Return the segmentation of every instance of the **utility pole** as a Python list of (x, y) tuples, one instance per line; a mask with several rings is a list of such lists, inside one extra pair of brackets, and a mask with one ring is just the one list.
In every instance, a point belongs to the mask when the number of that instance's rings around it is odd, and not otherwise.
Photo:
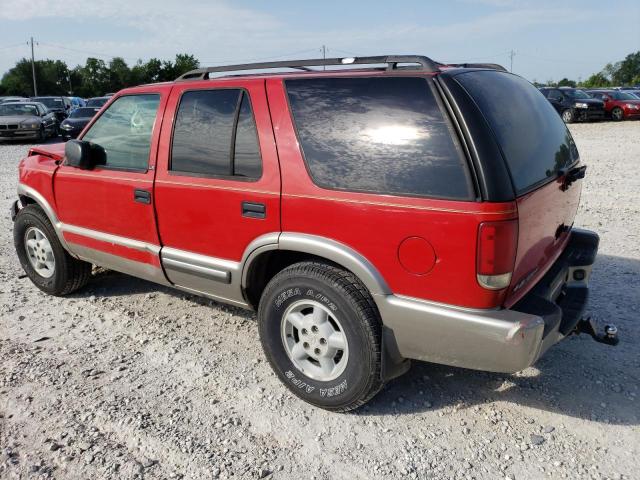
[(30, 38), (31, 50), (31, 56), (32, 70), (33, 84), (34, 96), (38, 97), (37, 96), (37, 92), (36, 77), (35, 70), (34, 49), (34, 44), (33, 37)]
[(516, 54), (517, 53), (513, 50), (512, 49), (509, 53), (510, 61), (510, 72), (514, 71), (513, 70), (513, 59)]
[[(322, 45), (322, 50), (323, 60), (327, 59), (326, 58), (326, 46), (324, 45)], [(326, 65), (323, 65), (323, 70), (326, 70)]]

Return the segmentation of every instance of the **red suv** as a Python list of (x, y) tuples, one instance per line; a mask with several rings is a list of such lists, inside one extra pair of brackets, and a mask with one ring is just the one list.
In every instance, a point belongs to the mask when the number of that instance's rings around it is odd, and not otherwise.
[[(32, 148), (19, 165), (19, 200), (13, 206), (15, 248), (23, 269), (39, 289), (54, 295), (65, 295), (85, 285), (95, 264), (257, 312), (260, 340), (273, 369), (289, 389), (309, 403), (332, 410), (345, 411), (362, 405), (380, 390), (384, 382), (408, 370), (410, 358), (495, 372), (516, 372), (533, 364), (549, 347), (579, 328), (598, 242), (597, 234), (572, 228), (585, 170), (568, 129), (541, 93), (527, 81), (494, 65), (443, 65), (421, 56), (387, 56), (269, 63), (198, 69), (170, 83), (146, 85), (121, 91), (112, 98), (75, 141)], [(294, 70), (287, 73), (263, 73), (273, 68)]]

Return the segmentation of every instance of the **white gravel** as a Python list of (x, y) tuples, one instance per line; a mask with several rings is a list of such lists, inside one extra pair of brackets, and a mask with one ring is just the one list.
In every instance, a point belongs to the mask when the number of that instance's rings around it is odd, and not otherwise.
[(416, 362), (410, 373), (390, 383), (369, 405), (353, 414), (334, 414), (313, 408), (290, 395), (271, 372), (260, 349), (256, 325), (251, 314), (111, 272), (100, 273), (83, 291), (63, 299), (46, 296), (23, 277), (12, 246), (12, 227), (7, 211), (15, 196), (17, 163), (27, 145), (0, 145), (0, 443), (0, 478), (122, 479), (209, 478), (490, 478), (532, 479), (545, 478), (640, 478), (640, 370), (638, 313), (640, 309), (640, 122), (578, 124), (571, 127), (588, 172), (576, 225), (596, 230), (601, 236), (600, 254), (594, 270), (589, 314), (601, 322), (612, 321), (620, 327), (621, 343), (616, 349), (596, 343), (584, 335), (571, 338), (553, 348), (536, 366), (516, 375), (492, 374)]

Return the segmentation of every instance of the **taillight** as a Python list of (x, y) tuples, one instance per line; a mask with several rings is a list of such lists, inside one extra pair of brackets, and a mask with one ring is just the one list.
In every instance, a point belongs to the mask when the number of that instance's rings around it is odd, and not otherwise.
[(517, 247), (518, 225), (517, 220), (485, 222), (480, 224), (478, 233), (477, 256), (477, 279), (480, 285), (486, 289), (497, 290), (506, 288), (510, 283), (515, 261)]

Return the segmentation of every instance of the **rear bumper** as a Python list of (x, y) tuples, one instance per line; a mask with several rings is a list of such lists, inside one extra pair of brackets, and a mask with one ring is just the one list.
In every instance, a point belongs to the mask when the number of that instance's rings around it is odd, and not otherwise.
[(399, 352), (404, 357), (480, 370), (500, 372), (515, 372), (530, 366), (542, 356), (548, 348), (572, 332), (582, 316), (588, 297), (588, 282), (592, 265), (595, 260), (599, 239), (596, 233), (574, 229), (567, 247), (547, 273), (526, 296), (510, 309), (483, 310), (459, 308), (396, 295), (375, 296), (385, 325), (393, 331)]

